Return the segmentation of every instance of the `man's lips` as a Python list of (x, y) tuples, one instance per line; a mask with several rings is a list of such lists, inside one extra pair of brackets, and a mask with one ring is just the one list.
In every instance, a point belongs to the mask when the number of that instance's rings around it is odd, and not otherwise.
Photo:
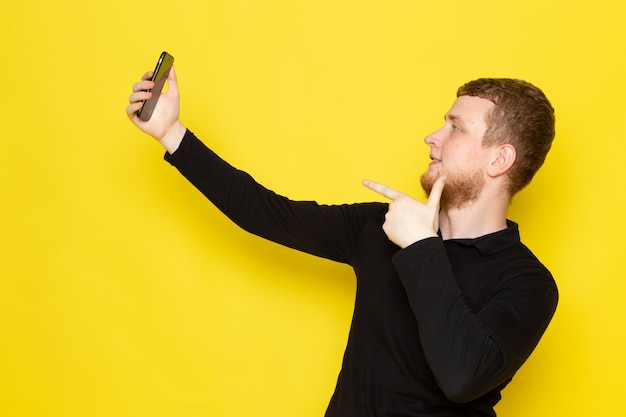
[(435, 158), (434, 156), (430, 155), (430, 158), (432, 162), (431, 161), (430, 165), (434, 165), (435, 164), (441, 163), (441, 159)]

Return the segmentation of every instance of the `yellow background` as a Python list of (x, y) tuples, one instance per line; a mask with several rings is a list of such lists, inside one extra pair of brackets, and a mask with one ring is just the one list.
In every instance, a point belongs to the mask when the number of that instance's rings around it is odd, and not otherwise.
[(314, 0), (108, 1), (42, 0), (5, 3), (0, 14), (1, 74), (0, 129), (2, 139), (0, 241), (0, 414), (4, 416), (266, 416), (271, 417), (322, 416), (335, 384), (352, 312), (354, 281), (350, 268), (290, 251), (251, 236), (233, 226), (163, 160), (160, 146), (132, 126), (124, 112), (132, 83), (153, 66), (162, 49), (174, 54), (182, 97), (182, 120), (221, 155), (271, 188), (291, 197), (337, 203), (377, 199), (359, 184), (366, 176), (421, 197), (418, 179), (428, 161), (423, 136), (439, 127), (459, 85), (478, 76), (522, 77), (542, 87), (557, 110), (557, 137), (546, 164), (532, 185), (515, 198), (509, 217), (521, 224), (522, 238), (554, 273), (562, 296), (556, 316), (536, 351), (503, 394), (498, 415), (510, 417), (626, 416), (626, 329), (624, 247), (625, 115), (626, 5), (623, 1), (533, 0), (518, 1)]

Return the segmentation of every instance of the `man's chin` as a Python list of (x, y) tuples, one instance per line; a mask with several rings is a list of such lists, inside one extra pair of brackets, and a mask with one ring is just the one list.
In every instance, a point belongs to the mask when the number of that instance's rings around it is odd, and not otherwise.
[(427, 196), (429, 196), (431, 192), (433, 186), (436, 180), (440, 175), (440, 171), (432, 172), (430, 170), (421, 175), (420, 181), (421, 185)]
[[(455, 175), (447, 173), (447, 179), (440, 200), (440, 207), (445, 210), (456, 208), (463, 208), (475, 201), (480, 194), (484, 186), (484, 179), (482, 175), (479, 171), (467, 172)], [(434, 172), (429, 171), (423, 174), (420, 180), (422, 187), (429, 197), (434, 184), (441, 174), (438, 170)]]

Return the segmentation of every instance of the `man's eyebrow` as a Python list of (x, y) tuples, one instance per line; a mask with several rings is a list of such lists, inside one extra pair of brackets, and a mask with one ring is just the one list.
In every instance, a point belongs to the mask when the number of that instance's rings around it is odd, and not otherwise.
[(447, 121), (463, 122), (463, 120), (461, 116), (456, 114), (448, 114), (444, 115), (444, 120)]

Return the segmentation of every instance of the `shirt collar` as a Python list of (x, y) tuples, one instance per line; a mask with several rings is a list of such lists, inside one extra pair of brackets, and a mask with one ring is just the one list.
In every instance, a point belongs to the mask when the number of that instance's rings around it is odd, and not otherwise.
[(510, 247), (520, 242), (520, 238), (518, 224), (507, 219), (507, 228), (503, 230), (488, 234), (477, 238), (467, 239), (450, 239), (445, 242), (453, 242), (465, 246), (474, 246), (483, 255), (489, 255), (494, 254)]

